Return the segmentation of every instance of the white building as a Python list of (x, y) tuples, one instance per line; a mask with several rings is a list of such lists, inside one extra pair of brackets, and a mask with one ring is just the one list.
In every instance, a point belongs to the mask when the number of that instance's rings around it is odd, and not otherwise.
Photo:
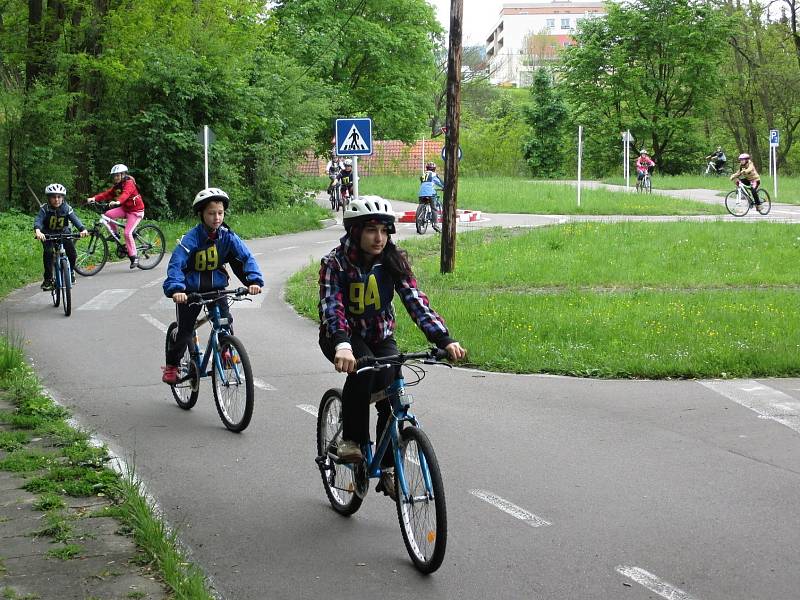
[(499, 19), (486, 40), (486, 54), (491, 83), (498, 85), (524, 87), (530, 85), (532, 73), (536, 66), (554, 61), (560, 48), (573, 43), (573, 34), (579, 20), (605, 15), (603, 3), (598, 0), (540, 0), (532, 2), (504, 3), (501, 9)]

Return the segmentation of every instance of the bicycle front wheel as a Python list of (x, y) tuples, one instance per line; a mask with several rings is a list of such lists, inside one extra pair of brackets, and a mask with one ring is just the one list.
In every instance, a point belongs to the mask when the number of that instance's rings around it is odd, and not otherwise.
[(60, 262), (61, 278), (61, 289), (62, 305), (65, 316), (69, 317), (71, 314), (71, 289), (70, 272), (68, 260), (64, 257)]
[(159, 228), (152, 224), (146, 224), (137, 229), (134, 233), (134, 239), (136, 246), (139, 261), (138, 265), (140, 269), (145, 270), (152, 269), (160, 263), (165, 253), (165, 239), (163, 234)]
[(321, 473), (324, 488), (331, 505), (336, 512), (344, 516), (352, 515), (360, 508), (363, 499), (356, 493), (355, 465), (336, 463), (333, 458), (337, 455), (339, 444), (342, 440), (342, 402), (340, 389), (328, 389), (323, 396), (319, 406), (317, 418), (317, 460)]
[(220, 335), (218, 352), (212, 371), (213, 389), (215, 402), (220, 418), (227, 429), (234, 432), (241, 432), (248, 426), (252, 416), (254, 401), (254, 388), (252, 372), (249, 358), (241, 341), (233, 335)]
[(427, 204), (421, 202), (418, 206), (416, 210), (415, 217), (415, 222), (416, 230), (418, 234), (423, 234), (426, 232), (428, 223), (427, 211), (428, 209)]
[(762, 215), (766, 215), (770, 212), (771, 208), (771, 200), (769, 195), (766, 190), (759, 189), (758, 194), (760, 202), (756, 207), (757, 211)]
[[(199, 375), (197, 367), (187, 348), (178, 365), (178, 375), (179, 379), (188, 378), (180, 383), (170, 386), (174, 398), (179, 407), (185, 410), (189, 410), (194, 407), (197, 401), (199, 393)], [(174, 343), (177, 333), (178, 323), (173, 321), (168, 328), (165, 341), (165, 348), (168, 353)]]
[(652, 182), (650, 178), (651, 177), (646, 177), (643, 182), (644, 192), (647, 193), (652, 193)]
[(77, 257), (75, 268), (76, 272), (84, 276), (91, 276), (97, 274), (107, 262), (109, 253), (107, 240), (96, 233), (93, 233), (85, 238), (80, 238), (75, 242)]
[(55, 254), (52, 264), (53, 289), (51, 291), (51, 296), (54, 307), (58, 307), (60, 305), (61, 297), (61, 284), (59, 283), (60, 271), (60, 266)]
[(744, 193), (739, 193), (739, 190), (732, 190), (725, 196), (725, 207), (731, 215), (738, 217), (742, 217), (746, 215), (750, 208), (750, 204), (746, 194)]
[(444, 489), (440, 469), (430, 441), (426, 434), (418, 427), (407, 427), (402, 430), (400, 437), (400, 450), (404, 483), (400, 481), (400, 469), (396, 468), (396, 487), (397, 491), (396, 508), (405, 546), (416, 568), (423, 573), (432, 573), (440, 567), (445, 555), (447, 536), (447, 521)]

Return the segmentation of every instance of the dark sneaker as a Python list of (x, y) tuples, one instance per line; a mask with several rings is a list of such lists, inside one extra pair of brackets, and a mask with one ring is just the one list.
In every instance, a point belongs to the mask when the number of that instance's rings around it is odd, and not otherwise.
[(54, 288), (54, 284), (52, 280), (47, 279), (43, 281), (41, 285), (41, 289), (44, 291), (52, 291)]
[(397, 496), (394, 473), (394, 468), (385, 468), (383, 470), (376, 488), (376, 492), (383, 492), (384, 495), (389, 496), (392, 500), (396, 500)]
[(162, 382), (166, 383), (170, 385), (175, 385), (178, 381), (178, 368), (175, 366), (169, 365), (164, 366), (166, 367), (162, 367), (163, 373), (162, 378)]
[(358, 444), (349, 440), (342, 440), (338, 445), (337, 455), (343, 462), (354, 463), (363, 460), (363, 456)]
[(136, 257), (131, 257), (130, 269), (134, 269), (138, 268), (139, 264), (139, 260), (137, 255)]

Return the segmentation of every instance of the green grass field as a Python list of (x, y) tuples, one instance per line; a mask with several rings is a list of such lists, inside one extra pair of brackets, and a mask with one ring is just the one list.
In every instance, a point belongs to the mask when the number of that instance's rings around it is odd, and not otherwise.
[[(574, 185), (505, 177), (467, 177), (459, 179), (458, 198), (458, 207), (494, 213), (581, 215), (671, 215), (726, 214), (723, 204), (715, 205), (655, 195), (633, 194), (603, 190), (582, 189), (581, 206), (577, 206), (577, 191)], [(360, 194), (376, 195), (392, 200), (417, 202), (418, 180), (412, 177), (374, 176), (360, 180)]]
[[(787, 376), (800, 374), (800, 273), (794, 268), (800, 255), (800, 237), (794, 224), (700, 223), (677, 222), (671, 223), (578, 223), (527, 230), (486, 230), (460, 235), (455, 274), (438, 274), (438, 237), (403, 242), (410, 251), (420, 283), (459, 340), (470, 350), (469, 361), (480, 368), (514, 372), (645, 378)], [(316, 320), (317, 264), (292, 278), (286, 296), (300, 312)], [(426, 343), (398, 305), (400, 346), (415, 349)]]

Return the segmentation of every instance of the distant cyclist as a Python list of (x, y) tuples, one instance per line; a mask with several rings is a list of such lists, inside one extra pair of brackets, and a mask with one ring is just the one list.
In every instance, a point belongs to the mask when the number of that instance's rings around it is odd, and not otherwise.
[(739, 164), (739, 170), (734, 173), (730, 176), (730, 180), (737, 180), (736, 185), (742, 184), (750, 188), (752, 193), (754, 202), (758, 207), (761, 203), (758, 194), (758, 190), (760, 186), (760, 177), (752, 160), (748, 153), (743, 153), (738, 156)]
[[(428, 298), (418, 287), (406, 254), (397, 248), (390, 238), (395, 232), (395, 215), (389, 202), (382, 199), (359, 200), (351, 201), (344, 214), (345, 233), (340, 242), (322, 261), (319, 277), (320, 348), (337, 371), (347, 373), (342, 396), (342, 441), (338, 447), (338, 456), (344, 462), (358, 462), (364, 458), (359, 446), (369, 440), (369, 408), (371, 391), (384, 387), (394, 378), (395, 370), (355, 374), (356, 360), (364, 356), (380, 357), (399, 353), (395, 339), (396, 316), (392, 301), (396, 292), (412, 319), (430, 342), (447, 351), (449, 359), (455, 361), (465, 357), (466, 351), (452, 338), (443, 320), (429, 305)], [(376, 490), (395, 498), (392, 452), (384, 453), (383, 473)], [(385, 399), (376, 403), (378, 412), (377, 433), (379, 437), (389, 418), (391, 404)]]
[[(123, 164), (117, 164), (112, 167), (110, 174), (112, 178), (113, 186), (107, 190), (89, 198), (87, 202), (91, 203), (109, 200), (110, 209), (103, 214), (110, 219), (126, 219), (124, 237), (127, 251), (130, 262), (130, 269), (135, 269), (138, 265), (137, 249), (133, 237), (133, 232), (144, 216), (145, 205), (134, 178), (129, 175), (127, 166)], [(116, 226), (113, 222), (108, 224), (113, 231), (117, 232)]]
[(637, 172), (637, 185), (639, 185), (644, 178), (645, 174), (649, 173), (651, 169), (655, 166), (655, 162), (650, 157), (646, 149), (642, 149), (639, 156), (636, 161), (635, 165)]
[[(444, 183), (436, 172), (436, 165), (433, 161), (425, 164), (425, 174), (420, 177), (421, 184), (418, 193), (419, 202), (423, 202), (426, 199), (435, 199), (437, 195), (435, 190), (444, 188)], [(434, 206), (435, 210), (440, 211), (441, 209), (437, 202), (437, 206)]]
[(716, 170), (717, 174), (721, 174), (726, 164), (727, 160), (726, 156), (720, 145), (718, 146), (715, 152), (704, 158), (708, 160), (710, 165)]
[(351, 198), (353, 195), (354, 180), (353, 169), (353, 160), (348, 158), (344, 160), (342, 168), (337, 177), (341, 187), (342, 198)]
[(343, 165), (341, 159), (332, 154), (331, 157), (326, 166), (326, 171), (330, 180), (327, 192), (331, 196), (333, 192), (333, 187), (339, 173)]

